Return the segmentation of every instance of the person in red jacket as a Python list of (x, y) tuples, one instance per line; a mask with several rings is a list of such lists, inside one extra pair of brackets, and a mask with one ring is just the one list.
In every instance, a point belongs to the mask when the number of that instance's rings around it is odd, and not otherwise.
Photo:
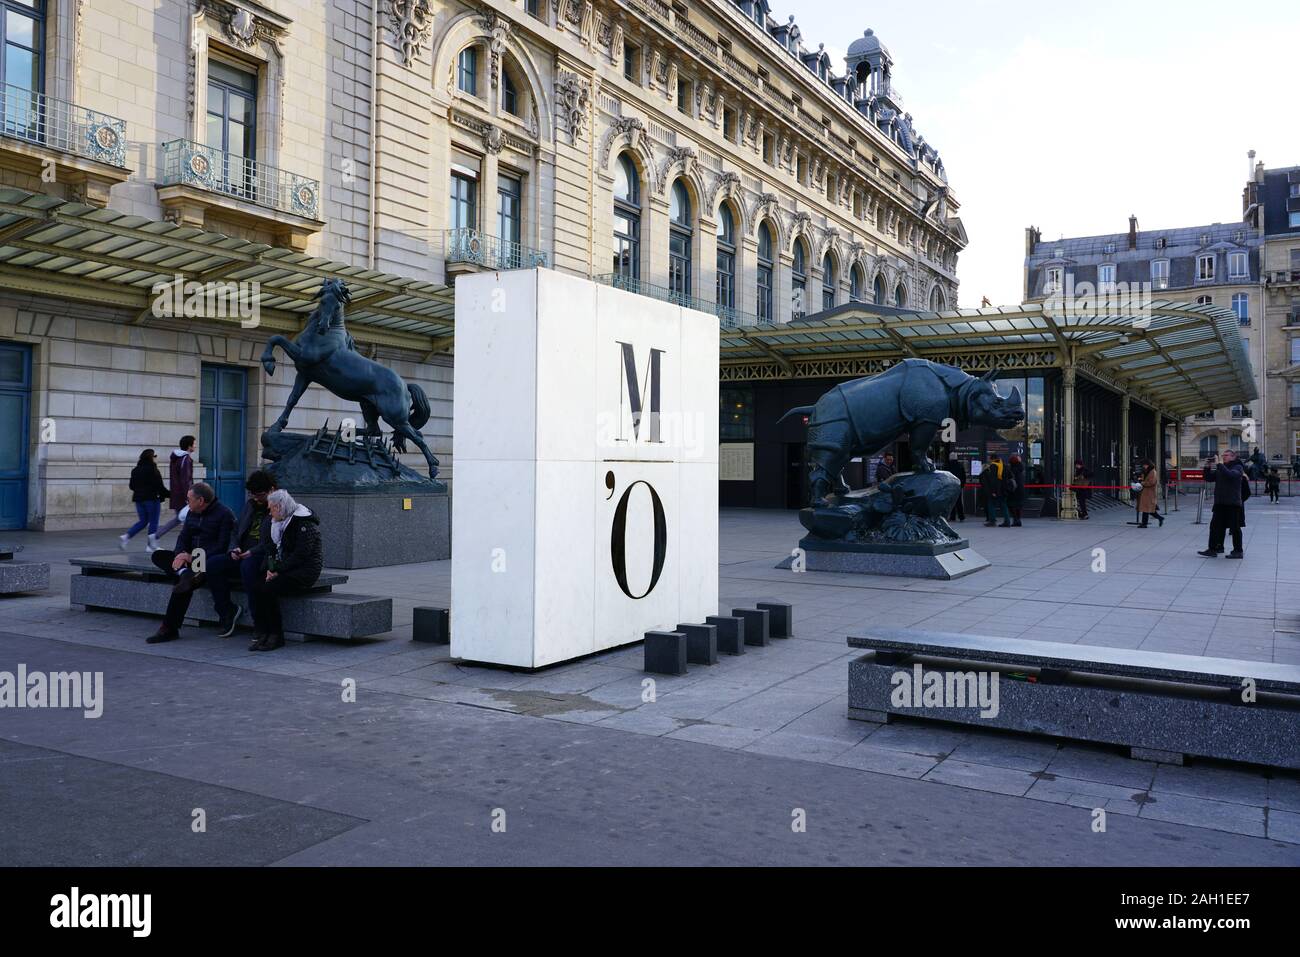
[(181, 438), (178, 449), (172, 451), (170, 458), (170, 506), (176, 515), (158, 530), (155, 536), (156, 540), (180, 525), (183, 520), (180, 513), (187, 507), (187, 496), (193, 485), (193, 459), (197, 452), (197, 441), (193, 435), (186, 435)]

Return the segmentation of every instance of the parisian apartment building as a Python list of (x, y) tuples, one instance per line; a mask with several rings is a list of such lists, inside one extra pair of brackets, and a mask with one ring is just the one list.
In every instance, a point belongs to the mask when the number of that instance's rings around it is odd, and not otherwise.
[[(1258, 163), (1246, 188), (1242, 220), (1196, 226), (1141, 230), (1136, 216), (1130, 216), (1127, 231), (1085, 237), (1045, 238), (1040, 228), (1027, 228), (1024, 273), (1025, 302), (1039, 302), (1072, 289), (1098, 290), (1148, 288), (1152, 299), (1213, 306), (1230, 312), (1251, 365), (1257, 398), (1249, 403), (1205, 410), (1184, 420), (1178, 434), (1165, 437), (1170, 460), (1177, 447), (1182, 468), (1196, 467), (1207, 456), (1230, 448), (1249, 456), (1257, 446), (1271, 464), (1289, 466), (1300, 447), (1300, 390), (1289, 384), (1300, 377), (1300, 325), (1295, 324), (1300, 303), (1300, 214), (1288, 213), (1288, 204), (1300, 212), (1300, 194), (1290, 181), (1300, 182), (1295, 170), (1267, 171)], [(1194, 378), (1197, 359), (1190, 355), (1183, 362)], [(1128, 468), (1123, 452), (1115, 448), (1116, 465)]]
[[(198, 469), (226, 499), (242, 497), (242, 476), (259, 463), (261, 434), (286, 404), (293, 374), (282, 353), (274, 376), (260, 362), (268, 336), (300, 332), (323, 280), (342, 279), (349, 284), (348, 327), (358, 349), (422, 387), (432, 407), (425, 433), (453, 490), (454, 281), (464, 271), (545, 266), (714, 313), (721, 326), (784, 323), (856, 300), (911, 311), (957, 307), (957, 259), (967, 240), (940, 152), (922, 133), (894, 83), (894, 58), (870, 28), (852, 42), (842, 64), (763, 0), (480, 0), (2, 0), (4, 75), (0, 169), (0, 527), (89, 528), (130, 524), (129, 472), (144, 447), (156, 448), (162, 462), (183, 434), (199, 436)], [(171, 281), (252, 289), (257, 316), (187, 309), (156, 291)], [(332, 428), (356, 409), (313, 387), (292, 414), (293, 430)]]

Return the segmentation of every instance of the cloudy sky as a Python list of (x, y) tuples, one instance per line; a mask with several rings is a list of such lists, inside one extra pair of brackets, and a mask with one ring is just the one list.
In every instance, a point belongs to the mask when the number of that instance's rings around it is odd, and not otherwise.
[(894, 55), (894, 81), (917, 128), (942, 155), (971, 242), (959, 261), (961, 306), (977, 306), (984, 295), (997, 305), (1021, 302), (1024, 227), (1039, 225), (1045, 239), (1126, 231), (1129, 213), (1137, 214), (1140, 229), (1239, 221), (1249, 148), (1269, 167), (1300, 165), (1300, 3), (1265, 0), (1246, 2), (1100, 0), (1065, 11), (1049, 3), (1020, 0), (934, 0), (925, 4), (850, 4), (832, 0), (773, 0), (773, 16), (783, 21), (795, 12), (807, 46), (824, 43), (839, 73), (848, 44), (870, 26)]

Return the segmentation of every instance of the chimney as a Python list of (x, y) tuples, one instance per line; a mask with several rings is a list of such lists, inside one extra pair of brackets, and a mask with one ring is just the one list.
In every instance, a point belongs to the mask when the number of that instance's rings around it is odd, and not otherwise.
[(1136, 250), (1137, 244), (1138, 221), (1136, 215), (1130, 215), (1129, 220), (1128, 247), (1131, 250)]
[(1255, 166), (1256, 152), (1253, 148), (1248, 151), (1248, 182), (1254, 178), (1255, 174)]
[(1035, 248), (1041, 241), (1041, 229), (1032, 226), (1025, 229), (1025, 253), (1027, 257), (1033, 255)]

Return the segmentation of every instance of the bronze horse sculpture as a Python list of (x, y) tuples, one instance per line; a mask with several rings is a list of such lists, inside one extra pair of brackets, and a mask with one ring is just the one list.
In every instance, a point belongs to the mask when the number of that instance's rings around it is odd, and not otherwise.
[(274, 349), (278, 345), (294, 363), (296, 376), (286, 407), (269, 431), (280, 432), (287, 426), (291, 412), (312, 382), (320, 385), (341, 398), (359, 403), (365, 423), (359, 435), (379, 436), (383, 433), (378, 421), (382, 418), (392, 429), (393, 447), (400, 452), (407, 452), (406, 441), (411, 441), (423, 454), (428, 465), (430, 480), (438, 473), (438, 462), (419, 431), (431, 417), (428, 398), (418, 384), (405, 382), (396, 372), (358, 353), (345, 325), (344, 307), (350, 300), (350, 294), (342, 279), (325, 279), (315, 297), (319, 302), (301, 333), (292, 341), (280, 335), (270, 337), (260, 358), (267, 376), (274, 375), (276, 364)]

